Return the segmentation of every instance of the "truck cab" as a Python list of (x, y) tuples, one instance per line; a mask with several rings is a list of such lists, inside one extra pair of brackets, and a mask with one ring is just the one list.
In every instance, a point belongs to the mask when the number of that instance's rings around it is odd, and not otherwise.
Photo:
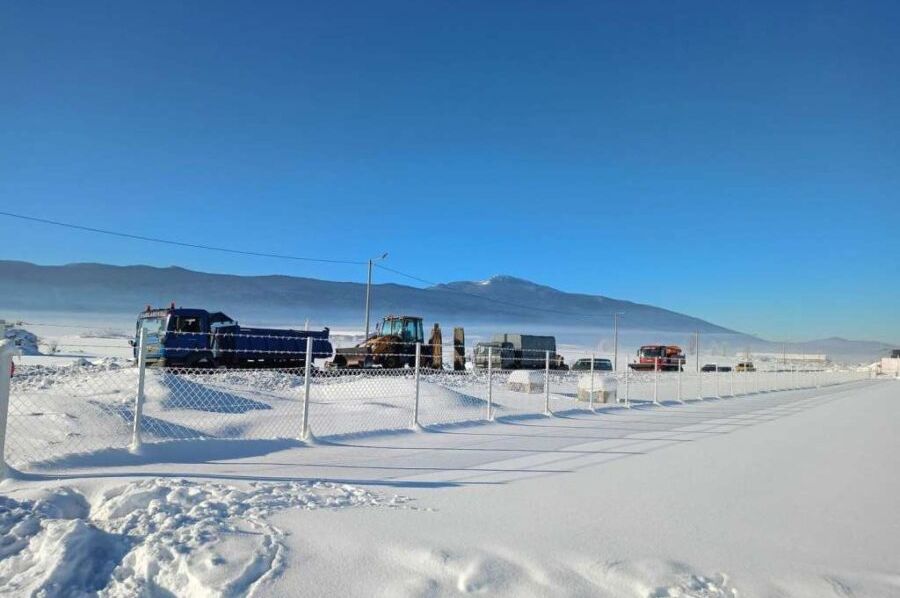
[(376, 325), (375, 336), (394, 336), (404, 343), (424, 343), (423, 319), (419, 317), (409, 316), (396, 316), (390, 315), (384, 317), (382, 321)]
[(211, 313), (203, 309), (181, 308), (172, 307), (159, 309), (153, 309), (149, 307), (138, 316), (135, 338), (133, 342), (135, 358), (138, 353), (141, 330), (145, 331), (145, 340), (147, 344), (146, 355), (148, 363), (164, 366), (169, 364), (212, 365), (212, 332), (220, 328), (237, 325), (234, 321), (222, 312)]

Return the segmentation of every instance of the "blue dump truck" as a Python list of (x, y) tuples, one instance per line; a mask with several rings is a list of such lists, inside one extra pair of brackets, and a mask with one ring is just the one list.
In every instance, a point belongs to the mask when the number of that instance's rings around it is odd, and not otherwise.
[(218, 368), (251, 367), (267, 368), (296, 367), (305, 365), (307, 338), (312, 338), (312, 354), (314, 359), (330, 358), (334, 352), (329, 337), (329, 329), (310, 331), (243, 327), (222, 312), (210, 312), (206, 310), (176, 307), (174, 304), (168, 308), (155, 309), (149, 306), (138, 315), (135, 340), (131, 341), (137, 358), (141, 331), (145, 331), (147, 365), (178, 367), (214, 367)]

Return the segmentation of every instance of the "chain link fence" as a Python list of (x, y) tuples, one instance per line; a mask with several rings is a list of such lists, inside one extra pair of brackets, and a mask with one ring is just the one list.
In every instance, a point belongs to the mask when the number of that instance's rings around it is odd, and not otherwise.
[(144, 444), (181, 440), (228, 439), (292, 439), (327, 438), (473, 422), (605, 408), (625, 408), (637, 403), (673, 403), (839, 384), (870, 377), (869, 371), (824, 370), (683, 371), (618, 371), (552, 369), (549, 351), (541, 359), (543, 369), (494, 369), (492, 361), (460, 371), (422, 367), (411, 354), (412, 368), (330, 368), (310, 354), (297, 356), (303, 367), (277, 368), (247, 367), (238, 369), (165, 367), (123, 366), (115, 362), (91, 363), (84, 361), (67, 366), (25, 366), (10, 377), (10, 357), (15, 348), (7, 345), (0, 352), (0, 425), (6, 463), (20, 469), (64, 469), (70, 456), (101, 451), (139, 451)]

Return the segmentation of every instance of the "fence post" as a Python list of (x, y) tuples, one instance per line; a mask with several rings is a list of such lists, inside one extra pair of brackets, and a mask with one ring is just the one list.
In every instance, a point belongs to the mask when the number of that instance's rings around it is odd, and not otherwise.
[(412, 426), (414, 429), (419, 427), (419, 421), (418, 417), (419, 411), (420, 389), (420, 370), (421, 348), (421, 343), (417, 342), (415, 346), (415, 367), (414, 371), (415, 389), (415, 397)]
[(721, 398), (720, 387), (720, 383), (719, 368), (718, 363), (714, 364), (715, 372), (714, 374), (715, 378), (715, 390), (716, 398)]
[(730, 395), (733, 399), (735, 396), (735, 389), (734, 385), (735, 377), (735, 366), (732, 366), (731, 370), (730, 371)]
[(492, 363), (492, 347), (488, 346), (488, 352), (487, 381), (488, 386), (487, 391), (487, 417), (488, 421), (493, 421), (492, 391), (492, 376), (493, 372)]
[(627, 364), (624, 372), (625, 388), (625, 400), (626, 408), (630, 408), (629, 382), (629, 368)]
[(138, 356), (138, 380), (134, 411), (132, 440), (130, 450), (133, 453), (138, 453), (142, 448), (141, 429), (142, 415), (145, 398), (145, 390), (146, 354), (147, 350), (146, 343), (146, 330), (142, 327), (139, 335)]
[(5, 443), (6, 439), (8, 418), (10, 394), (10, 383), (12, 363), (12, 356), (19, 352), (13, 341), (4, 341), (0, 340), (0, 480), (5, 479), (7, 467), (5, 459)]
[(653, 405), (659, 405), (658, 397), (659, 381), (659, 358), (655, 358), (654, 366), (654, 384)]
[(590, 374), (589, 401), (589, 407), (590, 411), (594, 412), (594, 354), (591, 354)]
[(312, 352), (313, 337), (307, 336), (305, 365), (304, 370), (304, 392), (303, 413), (301, 435), (301, 440), (306, 441), (310, 439), (309, 422), (310, 387), (311, 377), (311, 368), (313, 359)]
[(682, 384), (683, 370), (683, 366), (680, 362), (678, 366), (677, 383), (677, 399), (680, 403), (684, 403), (682, 396)]
[(552, 415), (550, 408), (550, 351), (546, 351), (545, 354), (545, 409), (544, 414), (548, 416)]

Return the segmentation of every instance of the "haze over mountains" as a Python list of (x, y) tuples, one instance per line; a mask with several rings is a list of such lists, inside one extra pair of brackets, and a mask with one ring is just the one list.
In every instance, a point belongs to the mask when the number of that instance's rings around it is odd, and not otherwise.
[[(83, 263), (49, 267), (20, 261), (0, 261), (0, 309), (12, 312), (74, 312), (132, 317), (146, 305), (163, 306), (175, 300), (179, 305), (221, 310), (244, 322), (296, 325), (308, 319), (318, 325), (361, 328), (366, 284), (284, 276), (238, 276), (197, 272), (178, 267), (123, 266)], [(636, 345), (645, 342), (675, 342), (686, 345), (694, 330), (735, 350), (751, 347), (755, 350), (780, 350), (781, 344), (764, 341), (697, 318), (658, 307), (600, 296), (570, 293), (509, 276), (496, 276), (488, 280), (454, 282), (423, 288), (394, 284), (375, 284), (372, 295), (372, 321), (387, 313), (404, 313), (424, 316), (427, 325), (436, 320), (447, 326), (462, 325), (468, 328), (497, 329), (501, 327), (551, 332), (578, 342), (582, 338), (611, 337), (612, 313), (625, 312), (619, 326), (624, 336), (634, 336)], [(877, 356), (890, 348), (882, 343), (830, 339), (792, 344), (789, 351), (844, 353)], [(656, 339), (637, 331), (654, 331)]]

